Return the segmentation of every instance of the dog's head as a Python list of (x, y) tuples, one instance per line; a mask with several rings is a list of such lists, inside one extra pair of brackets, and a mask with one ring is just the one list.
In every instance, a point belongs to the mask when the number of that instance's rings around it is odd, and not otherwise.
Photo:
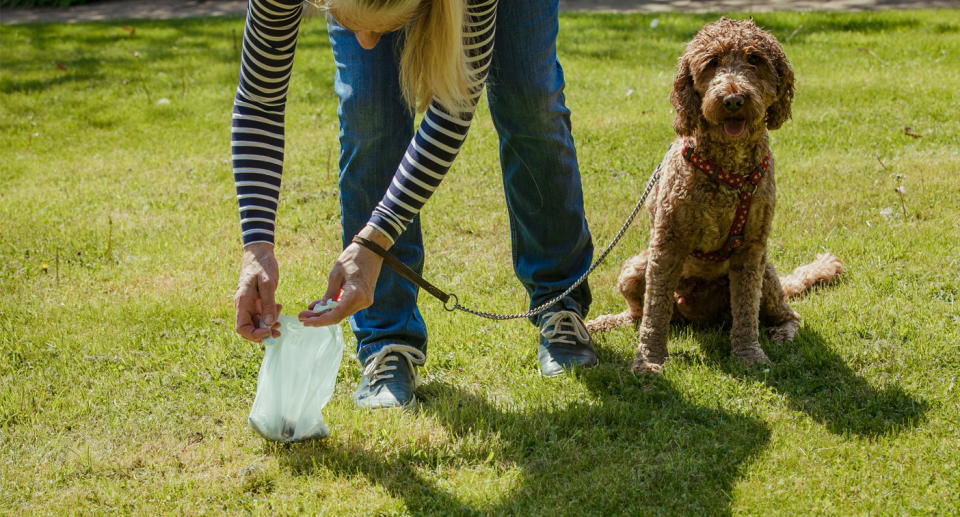
[(791, 115), (791, 105), (794, 93), (794, 74), (780, 44), (773, 35), (757, 27), (753, 20), (721, 19), (702, 28), (693, 38), (680, 58), (671, 99), (677, 115), (674, 124), (677, 134), (684, 136), (707, 132), (723, 140), (757, 137), (767, 129), (778, 129)]

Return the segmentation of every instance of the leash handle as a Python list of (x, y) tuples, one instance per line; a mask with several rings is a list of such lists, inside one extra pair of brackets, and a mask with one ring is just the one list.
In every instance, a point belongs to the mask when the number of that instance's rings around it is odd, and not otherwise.
[(352, 242), (360, 245), (368, 249), (383, 258), (384, 264), (397, 273), (425, 290), (430, 294), (437, 298), (443, 303), (445, 308), (451, 297), (456, 299), (455, 295), (449, 294), (444, 292), (426, 280), (420, 275), (404, 264), (392, 254), (374, 242), (358, 235), (353, 238)]

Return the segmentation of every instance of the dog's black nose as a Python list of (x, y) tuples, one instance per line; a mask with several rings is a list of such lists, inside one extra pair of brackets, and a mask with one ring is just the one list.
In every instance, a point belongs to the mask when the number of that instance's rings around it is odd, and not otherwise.
[(729, 94), (724, 97), (723, 101), (725, 106), (727, 110), (731, 112), (735, 112), (739, 110), (743, 105), (744, 101), (744, 96), (740, 94)]

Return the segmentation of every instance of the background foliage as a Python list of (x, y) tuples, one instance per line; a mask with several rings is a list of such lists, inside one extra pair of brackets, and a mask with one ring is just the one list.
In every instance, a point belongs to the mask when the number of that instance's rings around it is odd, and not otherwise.
[(0, 7), (20, 8), (21, 7), (68, 7), (72, 5), (77, 5), (89, 3), (90, 0), (0, 0)]

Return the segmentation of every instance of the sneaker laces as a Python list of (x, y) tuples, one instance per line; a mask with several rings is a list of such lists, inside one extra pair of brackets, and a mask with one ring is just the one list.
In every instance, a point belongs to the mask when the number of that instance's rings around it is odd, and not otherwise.
[(398, 362), (401, 357), (406, 360), (413, 377), (414, 386), (418, 385), (418, 376), (414, 367), (425, 363), (425, 353), (412, 346), (400, 344), (391, 344), (383, 347), (376, 353), (366, 359), (362, 375), (369, 378), (369, 385), (372, 386), (382, 379), (390, 379), (394, 377), (393, 371), (398, 369), (398, 365), (389, 363)]
[(580, 344), (589, 342), (590, 335), (580, 316), (576, 312), (568, 310), (561, 310), (548, 315), (541, 325), (541, 335), (545, 337), (551, 345), (559, 343), (568, 344)]

